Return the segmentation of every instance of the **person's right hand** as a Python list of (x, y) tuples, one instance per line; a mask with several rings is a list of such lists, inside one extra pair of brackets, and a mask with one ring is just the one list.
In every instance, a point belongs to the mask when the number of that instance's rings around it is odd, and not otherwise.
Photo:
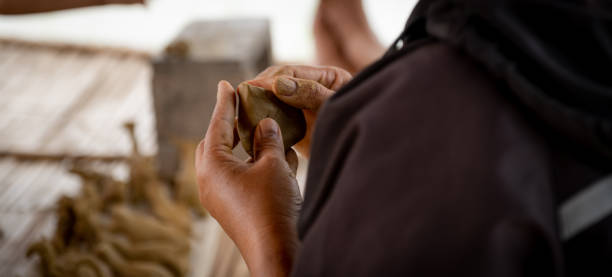
[(315, 125), (318, 111), (326, 100), (345, 84), (352, 79), (351, 74), (344, 70), (336, 67), (303, 66), (295, 65), (285, 65), (283, 66), (273, 66), (268, 68), (258, 75), (255, 79), (248, 81), (248, 83), (273, 91), (277, 98), (291, 106), (302, 109), (307, 123), (307, 128), (305, 137), (293, 147), (305, 158), (309, 158), (310, 154), (310, 143), (311, 135)]

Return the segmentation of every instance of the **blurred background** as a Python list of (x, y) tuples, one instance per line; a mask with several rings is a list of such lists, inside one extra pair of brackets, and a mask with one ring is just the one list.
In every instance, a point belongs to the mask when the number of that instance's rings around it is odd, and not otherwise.
[[(212, 218), (197, 208), (197, 189), (193, 175), (193, 149), (206, 130), (218, 79), (226, 79), (235, 85), (250, 78), (269, 65), (282, 63), (325, 64), (317, 57), (313, 27), (319, 4), (317, 0), (288, 1), (274, 0), (261, 1), (151, 0), (142, 5), (107, 5), (47, 12), (0, 16), (0, 276), (39, 276), (60, 273), (52, 276), (129, 276), (141, 264), (178, 276), (248, 276), (239, 253)], [(402, 30), (416, 0), (363, 0), (363, 9), (373, 32), (384, 48), (389, 47)], [(168, 247), (177, 251), (184, 242), (165, 237), (183, 229), (189, 249), (173, 257), (151, 258), (144, 254)], [(159, 229), (159, 237), (144, 238), (130, 222), (141, 222)], [(301, 160), (298, 176), (303, 187), (306, 161)], [(152, 192), (138, 189), (159, 187)], [(89, 261), (89, 266), (83, 266), (83, 260)], [(160, 224), (173, 228), (154, 227)]]
[[(125, 6), (111, 5), (89, 8), (85, 8), (38, 14), (0, 17), (0, 37), (50, 42), (63, 42), (88, 45), (123, 47), (147, 52), (152, 54), (159, 53), (187, 23), (196, 20), (209, 19), (266, 18), (270, 20), (272, 37), (273, 52), (276, 60), (305, 63), (312, 62), (314, 55), (314, 46), (312, 25), (318, 1), (314, 0), (289, 1), (275, 0), (252, 1), (238, 0), (214, 1), (202, 0), (152, 0), (146, 2), (146, 6), (132, 5)], [(401, 31), (407, 18), (416, 2), (415, 0), (364, 0), (363, 4), (371, 26), (384, 45), (390, 44)]]

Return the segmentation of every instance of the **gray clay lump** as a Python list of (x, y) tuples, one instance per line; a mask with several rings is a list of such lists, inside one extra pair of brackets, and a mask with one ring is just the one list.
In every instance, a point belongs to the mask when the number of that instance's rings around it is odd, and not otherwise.
[(273, 92), (260, 87), (255, 86), (245, 83), (241, 83), (238, 88), (238, 124), (237, 128), (241, 143), (246, 152), (253, 157), (253, 141), (256, 128), (259, 122), (266, 118), (273, 118), (278, 124), (281, 130), (285, 151), (286, 151), (298, 142), (305, 136), (306, 128), (306, 124), (304, 116), (301, 110), (288, 105), (276, 98)]

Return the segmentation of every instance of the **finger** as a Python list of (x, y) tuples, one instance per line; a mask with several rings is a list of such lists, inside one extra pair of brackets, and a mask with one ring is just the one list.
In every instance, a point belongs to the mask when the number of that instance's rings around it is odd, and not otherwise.
[(294, 175), (294, 177), (297, 173), (298, 165), (298, 158), (296, 153), (293, 149), (289, 149), (286, 154), (285, 157), (288, 164), (290, 168)]
[(282, 101), (294, 107), (302, 109), (313, 110), (315, 111), (319, 109), (327, 99), (333, 95), (334, 91), (314, 81), (289, 77), (281, 76), (275, 79), (273, 93)]
[(234, 139), (232, 149), (236, 147), (240, 142), (240, 138), (238, 132), (238, 122), (236, 117), (234, 125), (234, 129), (233, 133)]
[(340, 68), (332, 66), (315, 66), (293, 65), (286, 65), (282, 66), (276, 66), (270, 67), (261, 73), (253, 80), (249, 81), (250, 84), (262, 87), (272, 91), (275, 78), (279, 76), (285, 76), (315, 81), (331, 90), (335, 91), (339, 89), (351, 79), (352, 77), (350, 73)]
[(234, 140), (234, 130), (235, 114), (234, 91), (231, 85), (226, 81), (222, 81), (218, 83), (217, 100), (209, 126), (205, 137), (206, 143), (205, 145), (206, 151), (210, 151), (216, 153), (220, 153), (231, 154)]
[(284, 159), (285, 156), (281, 133), (278, 125), (272, 118), (266, 118), (261, 120), (256, 128), (253, 146), (254, 151), (254, 160), (258, 161), (265, 157), (275, 158), (280, 159)]

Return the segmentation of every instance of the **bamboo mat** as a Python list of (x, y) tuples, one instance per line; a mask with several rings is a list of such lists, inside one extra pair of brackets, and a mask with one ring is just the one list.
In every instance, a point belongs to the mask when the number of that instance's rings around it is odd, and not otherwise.
[[(150, 83), (152, 74), (149, 59), (146, 55), (132, 52), (43, 45), (0, 40), (0, 152), (5, 151), (44, 154), (69, 153), (73, 155), (128, 155), (131, 150), (129, 139), (122, 127), (122, 123), (133, 120), (136, 124), (136, 132), (143, 154), (152, 155), (156, 152), (156, 137)], [(79, 178), (66, 173), (67, 165), (60, 162), (30, 162), (18, 161), (12, 158), (0, 158), (0, 276), (37, 276), (36, 259), (26, 259), (25, 251), (30, 242), (51, 234), (56, 225), (53, 210), (55, 201), (63, 194), (74, 195), (79, 191)], [(246, 276), (247, 272), (238, 252), (216, 223), (210, 218), (197, 223), (196, 234), (192, 255), (194, 268), (191, 276)], [(121, 179), (127, 178), (127, 168), (120, 162), (111, 162), (99, 165)]]

